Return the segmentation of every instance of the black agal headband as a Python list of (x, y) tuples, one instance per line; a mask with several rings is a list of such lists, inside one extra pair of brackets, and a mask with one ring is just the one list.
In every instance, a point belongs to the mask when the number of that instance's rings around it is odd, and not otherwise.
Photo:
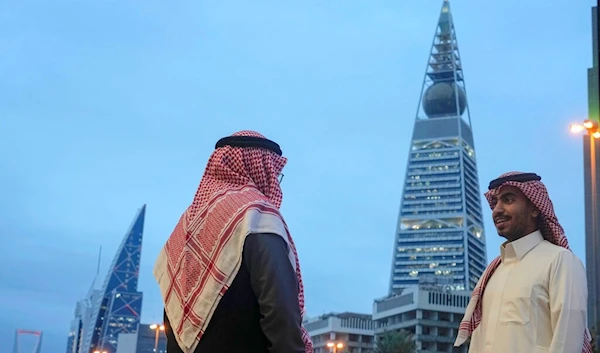
[(265, 138), (256, 137), (252, 136), (229, 136), (220, 139), (216, 144), (215, 149), (226, 146), (246, 148), (254, 147), (257, 148), (263, 148), (271, 151), (275, 153), (280, 156), (283, 155), (279, 145), (272, 141)]
[(512, 175), (498, 178), (493, 180), (489, 183), (488, 190), (491, 190), (496, 188), (507, 182), (511, 181), (518, 182), (539, 181), (541, 180), (541, 177), (534, 173), (522, 173), (520, 174)]

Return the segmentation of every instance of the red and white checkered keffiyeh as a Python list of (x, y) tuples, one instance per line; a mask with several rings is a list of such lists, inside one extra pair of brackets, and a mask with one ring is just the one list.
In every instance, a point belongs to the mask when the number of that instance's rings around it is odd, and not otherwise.
[[(298, 300), (302, 316), (304, 316), (304, 290), (297, 252), (286, 224), (279, 212), (283, 197), (278, 178), (288, 159), (266, 149), (253, 147), (247, 148), (225, 146), (216, 149), (211, 155), (193, 202), (183, 214), (160, 254), (154, 269), (154, 275), (158, 281), (168, 317), (179, 345), (185, 353), (192, 353), (205, 331), (220, 300), (231, 284), (241, 264), (243, 246), (246, 236), (252, 232), (271, 232), (281, 235), (290, 247), (290, 260), (296, 272), (299, 289)], [(302, 328), (307, 353), (313, 353), (312, 342), (307, 332)], [(233, 136), (265, 137), (253, 131), (240, 131)]]
[[(488, 191), (484, 194), (491, 208), (494, 208), (493, 196), (497, 194), (502, 186), (512, 186), (518, 188), (534, 205), (540, 212), (539, 229), (545, 239), (557, 245), (570, 250), (566, 236), (562, 227), (559, 223), (554, 211), (553, 204), (549, 197), (546, 187), (541, 181), (535, 180), (524, 182), (508, 181), (496, 188)], [(471, 299), (467, 307), (466, 312), (460, 324), (458, 335), (454, 346), (460, 346), (466, 341), (481, 322), (482, 314), (482, 298), (486, 286), (495, 271), (501, 263), (500, 255), (494, 259), (488, 266), (482, 275), (472, 294)], [(582, 334), (584, 342), (582, 353), (593, 353), (592, 349), (590, 336), (587, 329)], [(521, 172), (509, 172), (500, 176), (499, 178), (522, 174)]]

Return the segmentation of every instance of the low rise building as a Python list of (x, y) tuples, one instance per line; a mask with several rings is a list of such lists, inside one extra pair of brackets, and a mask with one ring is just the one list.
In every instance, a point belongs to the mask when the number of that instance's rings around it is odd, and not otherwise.
[(166, 353), (166, 348), (167, 344), (164, 326), (153, 324), (152, 325), (146, 324), (140, 324), (139, 327), (138, 332), (134, 333), (119, 333), (118, 338), (117, 353)]
[(405, 288), (402, 292), (375, 301), (373, 307), (374, 334), (379, 338), (385, 331), (398, 330), (405, 330), (413, 334), (417, 347), (417, 352), (422, 353), (452, 352), (463, 353), (468, 353), (468, 344), (458, 347), (452, 347), (458, 332), (459, 325), (470, 299), (470, 291), (449, 291), (442, 286), (420, 286)]
[[(365, 353), (372, 352), (374, 341), (373, 321), (370, 314), (364, 314), (345, 312), (343, 313), (332, 313), (326, 314), (313, 318), (309, 318), (304, 321), (304, 325), (312, 339), (315, 348), (314, 353), (329, 353), (334, 351), (334, 344), (336, 353)], [(337, 348), (338, 344), (340, 348)]]

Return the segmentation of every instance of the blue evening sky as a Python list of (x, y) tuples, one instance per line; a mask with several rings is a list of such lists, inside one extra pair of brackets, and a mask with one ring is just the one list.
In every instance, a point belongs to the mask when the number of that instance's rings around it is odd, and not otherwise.
[[(161, 320), (162, 305), (151, 271), (156, 255), (192, 198), (216, 139), (242, 129), (255, 129), (280, 143), (289, 163), (285, 170), (283, 211), (298, 246), (304, 274), (309, 315), (348, 310), (370, 313), (373, 299), (387, 293), (395, 227), (411, 133), (429, 48), (442, 2), (382, 0), (224, 1), (9, 0), (0, 2), (0, 258), (0, 353), (11, 351), (15, 328), (44, 330), (43, 353), (63, 353), (75, 302), (85, 295), (95, 271), (98, 248), (103, 245), (102, 276), (138, 208), (148, 203), (140, 285), (144, 295), (143, 323)], [(568, 123), (587, 118), (587, 68), (591, 66), (591, 0), (514, 0), (494, 1), (454, 0), (451, 4), (464, 66), (482, 187), (498, 175), (509, 170), (535, 171), (543, 176), (575, 252), (584, 259), (582, 139), (568, 134)], [(485, 206), (489, 260), (497, 255), (501, 239), (496, 235)]]

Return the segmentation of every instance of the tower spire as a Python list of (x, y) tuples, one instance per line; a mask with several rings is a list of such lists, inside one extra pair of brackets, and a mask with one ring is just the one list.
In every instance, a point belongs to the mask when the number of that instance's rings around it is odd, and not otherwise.
[[(466, 91), (461, 60), (449, 0), (444, 0), (442, 5), (435, 32), (424, 77), (421, 98), (417, 115), (417, 120), (454, 116), (459, 116), (464, 118), (470, 126), (470, 114), (468, 110)], [(463, 116), (466, 111), (467, 115)]]
[(99, 251), (97, 266), (96, 275), (97, 276), (99, 275), (101, 262), (102, 246), (100, 246)]

